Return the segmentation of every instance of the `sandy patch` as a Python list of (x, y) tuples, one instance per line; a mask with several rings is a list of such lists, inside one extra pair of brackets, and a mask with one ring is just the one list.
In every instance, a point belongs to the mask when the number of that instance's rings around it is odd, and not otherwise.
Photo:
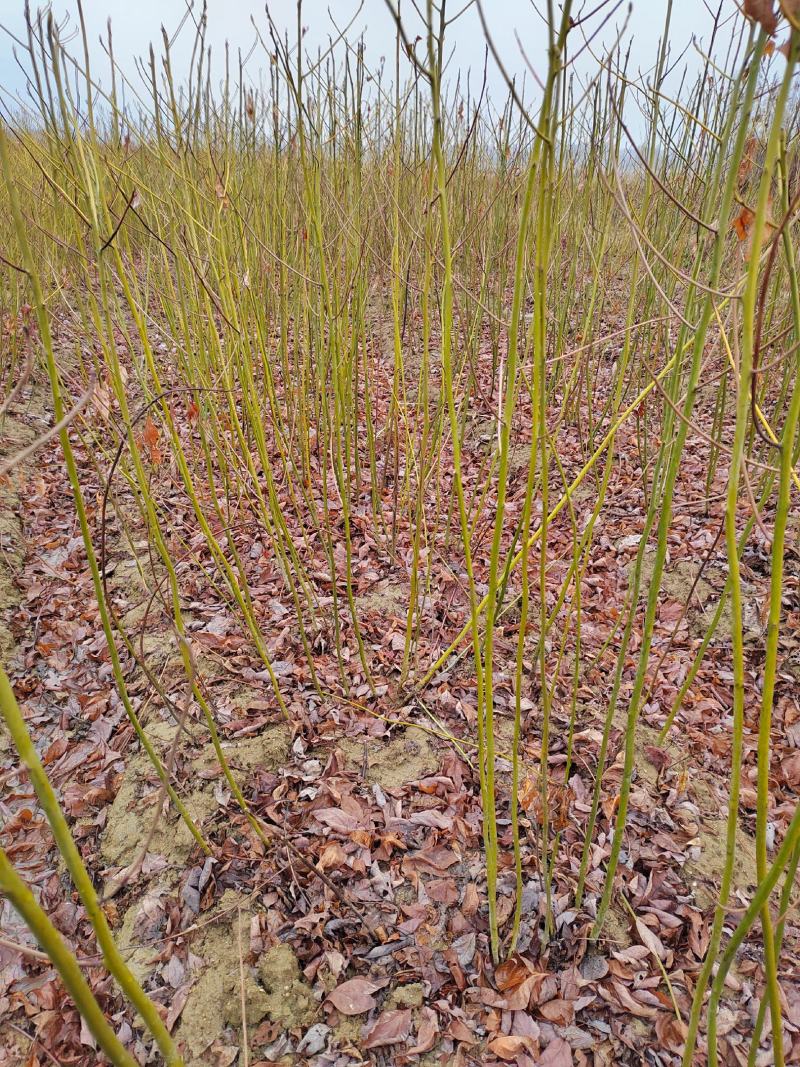
[(390, 740), (367, 737), (360, 739), (343, 739), (338, 746), (344, 754), (350, 767), (362, 768), (365, 762), (367, 766), (367, 780), (389, 790), (398, 788), (436, 773), (439, 766), (439, 758), (427, 733), (415, 727), (409, 727)]
[[(129, 761), (119, 790), (110, 808), (100, 850), (102, 859), (110, 866), (127, 866), (136, 859), (150, 831), (154, 815), (154, 805), (160, 794), (160, 784), (146, 753), (138, 753)], [(222, 743), (223, 751), (233, 771), (248, 775), (261, 767), (273, 770), (287, 758), (290, 740), (289, 728), (279, 725), (267, 728), (257, 735)], [(161, 817), (148, 851), (165, 857), (170, 864), (180, 865), (187, 859), (194, 845), (192, 834), (178, 814), (170, 807)], [(215, 792), (216, 782), (225, 780), (219, 775), (195, 780), (199, 783), (181, 798), (200, 830), (209, 830), (219, 805)], [(148, 728), (148, 735), (164, 757), (175, 730), (174, 723), (160, 723)], [(197, 771), (210, 771), (218, 766), (216, 752), (209, 741), (192, 763)], [(195, 725), (191, 728), (195, 734), (203, 729)]]

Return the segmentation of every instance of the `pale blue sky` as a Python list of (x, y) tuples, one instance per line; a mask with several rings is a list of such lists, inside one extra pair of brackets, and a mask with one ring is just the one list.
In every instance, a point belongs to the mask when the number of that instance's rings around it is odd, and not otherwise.
[[(133, 74), (132, 57), (146, 55), (150, 40), (160, 46), (160, 27), (163, 23), (170, 33), (176, 29), (186, 8), (185, 0), (83, 0), (92, 51), (95, 76), (106, 82), (107, 63), (98, 43), (108, 17), (112, 20), (116, 54), (127, 73)], [(521, 76), (526, 68), (514, 35), (517, 30), (533, 67), (541, 71), (545, 62), (545, 40), (541, 20), (529, 0), (483, 0), (492, 35), (509, 71)], [(264, 0), (208, 0), (208, 40), (219, 61), (225, 40), (247, 52), (254, 39), (251, 15), (265, 31)], [(631, 70), (648, 70), (655, 58), (668, 0), (634, 0), (626, 34), (633, 37)], [(375, 66), (383, 54), (392, 63), (395, 30), (383, 0), (365, 0), (348, 36), (352, 41), (364, 30), (368, 61)], [(694, 71), (701, 61), (690, 43), (693, 35), (707, 40), (712, 19), (702, 0), (674, 0), (670, 37), (675, 57), (688, 45), (686, 61)], [(314, 52), (334, 31), (328, 12), (342, 28), (358, 9), (358, 0), (304, 0), (303, 22), (308, 28), (305, 46)], [(483, 36), (476, 10), (472, 10), (450, 28), (450, 45), (455, 47), (455, 61), (461, 69), (471, 68), (473, 84), (479, 83), (483, 66)], [(25, 84), (12, 54), (12, 42), (4, 32), (0, 37), (0, 86), (6, 91), (20, 92)], [(18, 36), (24, 35), (23, 0), (0, 0), (0, 23)], [(271, 0), (269, 7), (276, 22), (293, 34), (296, 23), (296, 0)], [(625, 21), (628, 3), (624, 0), (604, 29), (597, 43), (614, 41), (617, 29)], [(176, 48), (174, 71), (181, 74), (191, 48), (191, 35), (185, 28)], [(54, 0), (52, 7), (60, 22), (68, 14), (71, 27), (77, 26), (76, 6), (68, 0)], [(247, 72), (256, 84), (266, 57), (259, 49), (250, 59)], [(502, 96), (502, 81), (490, 57), (490, 89), (496, 97)], [(740, 26), (742, 18), (736, 15), (734, 0), (722, 0), (724, 13)], [(594, 66), (587, 52), (577, 67), (584, 74)], [(449, 6), (454, 12), (463, 5), (463, 0), (450, 0)], [(403, 9), (413, 16), (411, 0), (403, 0)], [(586, 11), (596, 8), (598, 0), (585, 3)], [(573, 10), (577, 15), (585, 5), (577, 2)], [(708, 0), (709, 6), (716, 8), (721, 0)], [(195, 0), (195, 9), (200, 10), (200, 0)]]

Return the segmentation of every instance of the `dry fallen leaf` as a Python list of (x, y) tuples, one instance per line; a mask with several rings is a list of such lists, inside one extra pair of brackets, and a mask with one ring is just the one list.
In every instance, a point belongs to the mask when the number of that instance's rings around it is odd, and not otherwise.
[(406, 1041), (410, 1033), (412, 1018), (411, 1009), (390, 1009), (382, 1012), (361, 1043), (361, 1048), (370, 1049), (395, 1044)]
[(597, 981), (605, 977), (609, 971), (608, 961), (603, 956), (596, 952), (592, 952), (585, 955), (580, 965), (580, 974), (585, 981)]
[(535, 1042), (529, 1037), (514, 1035), (500, 1035), (489, 1042), (488, 1047), (491, 1052), (499, 1058), (510, 1062), (516, 1060), (520, 1052), (527, 1051), (533, 1055), (536, 1051)]
[(468, 918), (476, 914), (479, 906), (479, 897), (477, 887), (474, 883), (468, 883), (464, 891), (461, 909), (463, 915)]
[(329, 827), (338, 833), (347, 834), (351, 833), (359, 828), (359, 823), (355, 817), (339, 808), (320, 808), (314, 812), (314, 818), (318, 821)]
[(670, 765), (670, 756), (664, 749), (657, 746), (647, 745), (644, 750), (648, 762), (660, 772)]
[(475, 1035), (466, 1025), (466, 1024), (457, 1018), (452, 1018), (448, 1026), (447, 1033), (456, 1041), (474, 1045), (477, 1039)]
[(569, 1044), (560, 1037), (556, 1037), (553, 1041), (550, 1042), (537, 1061), (537, 1067), (573, 1067), (574, 1061), (572, 1050)]
[(424, 1005), (420, 1010), (421, 1021), (419, 1022), (417, 1031), (416, 1044), (408, 1050), (409, 1055), (421, 1055), (431, 1050), (436, 1043), (439, 1033), (438, 1017), (433, 1009)]
[(520, 807), (527, 812), (540, 799), (540, 790), (536, 781), (527, 775), (520, 786), (518, 794), (518, 800)]
[(458, 856), (451, 850), (443, 847), (423, 850), (406, 856), (403, 862), (403, 870), (416, 870), (437, 875), (445, 872), (458, 861)]
[[(684, 1022), (675, 1018), (674, 1014), (663, 1012), (655, 1019), (655, 1029), (663, 1047), (676, 1052), (681, 1051), (688, 1029)], [(718, 1015), (718, 1033), (720, 1037), (727, 1032), (724, 1028), (724, 1021), (719, 1025), (728, 1009), (722, 1008)]]
[(656, 956), (663, 961), (666, 957), (666, 951), (662, 943), (655, 933), (640, 919), (636, 917), (635, 924), (637, 932), (643, 944)]
[(346, 862), (346, 855), (341, 845), (337, 842), (328, 842), (320, 855), (318, 865), (321, 870), (335, 869)]
[(217, 176), (215, 183), (215, 191), (221, 207), (222, 209), (226, 209), (229, 205), (229, 198), (225, 187), (220, 178)]
[(781, 761), (780, 768), (781, 776), (788, 786), (795, 788), (800, 787), (800, 753), (795, 752), (790, 755)]
[(568, 1001), (562, 998), (555, 998), (547, 1002), (538, 1006), (538, 1010), (543, 1017), (549, 1021), (562, 1026), (566, 1026), (571, 1024), (574, 1018), (575, 1009), (573, 1001)]
[(106, 382), (97, 382), (92, 398), (93, 408), (104, 422), (108, 422), (111, 413), (112, 403), (112, 395), (111, 390)]
[(526, 1010), (533, 999), (537, 998), (547, 975), (541, 972), (531, 974), (518, 986), (505, 994), (505, 1002), (507, 1010), (520, 1012)]
[(502, 992), (518, 987), (530, 974), (529, 969), (519, 957), (514, 957), (502, 963), (496, 968), (494, 977), (496, 988)]
[(388, 983), (388, 979), (379, 981), (374, 981), (364, 978), (357, 977), (346, 981), (338, 986), (328, 994), (327, 1000), (341, 1013), (347, 1015), (356, 1015), (365, 1013), (375, 1007), (376, 1003), (372, 994)]

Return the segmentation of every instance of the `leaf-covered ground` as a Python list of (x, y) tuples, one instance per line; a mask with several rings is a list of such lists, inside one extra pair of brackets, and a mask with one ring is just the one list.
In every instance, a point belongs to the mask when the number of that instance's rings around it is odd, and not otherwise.
[[(44, 448), (3, 486), (1, 606), (7, 627), (4, 650), (25, 716), (125, 955), (194, 1064), (493, 1064), (546, 1065), (677, 1064), (695, 979), (707, 944), (724, 844), (732, 702), (729, 640), (724, 620), (663, 749), (656, 739), (725, 583), (726, 565), (719, 530), (726, 474), (723, 456), (706, 507), (705, 442), (692, 441), (680, 472), (652, 666), (668, 646), (638, 730), (636, 773), (615, 902), (600, 941), (588, 938), (600, 892), (622, 767), (620, 742), (633, 661), (625, 681), (603, 781), (603, 799), (583, 907), (574, 908), (574, 892), (616, 655), (616, 638), (602, 649), (624, 606), (645, 513), (636, 415), (617, 435), (611, 480), (582, 587), (581, 663), (572, 767), (565, 782), (575, 639), (552, 643), (553, 727), (547, 773), (558, 848), (554, 877), (555, 938), (543, 943), (539, 863), (540, 695), (533, 680), (524, 700), (522, 788), (525, 892), (519, 954), (495, 968), (489, 957), (474, 737), (476, 697), (468, 647), (419, 691), (400, 682), (412, 532), (404, 521), (380, 537), (366, 489), (352, 515), (356, 599), (377, 689), (372, 696), (342, 611), (351, 691), (343, 693), (329, 631), (315, 634), (315, 668), (326, 698), (314, 690), (282, 574), (244, 500), (227, 532), (247, 566), (248, 582), (290, 717), (280, 715), (266, 672), (234, 610), (206, 575), (202, 543), (159, 428), (136, 427), (153, 467), (154, 495), (170, 516), (169, 533), (199, 680), (215, 715), (231, 766), (270, 842), (258, 839), (232, 795), (194, 704), (176, 745), (174, 781), (214, 850), (206, 858), (162, 799), (117, 694), (58, 442)], [(135, 707), (165, 760), (178, 729), (152, 678), (180, 709), (186, 687), (176, 643), (155, 591), (163, 580), (120, 476), (105, 530), (110, 603), (134, 646), (122, 656)], [(142, 1062), (158, 1062), (97, 957), (92, 930), (55, 850), (42, 811), (5, 735), (0, 734), (2, 842), (79, 958), (98, 999)], [(83, 1065), (101, 1061), (55, 973), (6, 904), (0, 943), (0, 1059), (6, 1063)], [(775, 712), (771, 818), (778, 838), (798, 800), (800, 781), (800, 598), (796, 524), (787, 575), (781, 669)], [(754, 753), (768, 559), (756, 531), (745, 554), (748, 725), (733, 923), (754, 885)], [(415, 661), (419, 678), (468, 618), (456, 526), (438, 532)], [(718, 1022), (724, 1063), (744, 1063), (763, 982), (758, 931), (737, 956)], [(507, 797), (513, 701), (511, 682), (518, 620), (510, 610), (497, 629), (498, 788)], [(481, 483), (495, 435), (491, 364), (480, 369), (485, 403), (471, 406), (463, 458), (467, 493)], [(800, 929), (795, 907), (788, 912), (782, 960), (787, 1062), (800, 1062)], [(92, 434), (117, 417), (101, 395), (89, 423), (71, 427), (97, 545), (104, 485), (95, 465)], [(51, 423), (47, 391), (34, 379), (2, 427), (3, 450), (9, 453)], [(559, 458), (569, 479), (584, 463), (589, 410), (558, 427)], [(573, 525), (565, 508), (547, 534), (553, 597), (571, 560)], [(328, 563), (310, 529), (293, 530), (323, 607), (331, 603)], [(501, 816), (501, 919), (506, 936), (515, 899), (510, 823)], [(519, 481), (507, 509), (510, 533), (521, 511), (529, 439), (522, 414), (513, 434)], [(475, 558), (480, 582), (487, 578), (492, 492), (476, 517)], [(574, 521), (582, 530), (596, 488), (592, 474), (573, 497)], [(196, 432), (196, 411), (179, 395), (171, 406), (187, 443)], [(387, 359), (375, 412), (376, 426), (389, 406), (391, 366)], [(57, 339), (67, 354), (76, 341), (65, 321)], [(392, 472), (385, 478), (384, 516), (392, 514)], [(451, 475), (444, 455), (439, 479), (446, 495)], [(74, 396), (83, 390), (74, 372), (65, 371)], [(607, 385), (600, 373), (595, 411)]]

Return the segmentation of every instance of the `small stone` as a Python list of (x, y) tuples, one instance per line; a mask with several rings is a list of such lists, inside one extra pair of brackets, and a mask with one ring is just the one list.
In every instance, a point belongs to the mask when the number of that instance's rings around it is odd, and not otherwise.
[(581, 962), (580, 967), (581, 976), (588, 981), (596, 981), (601, 979), (607, 975), (609, 970), (608, 964), (605, 958), (599, 954), (596, 953), (586, 954)]

